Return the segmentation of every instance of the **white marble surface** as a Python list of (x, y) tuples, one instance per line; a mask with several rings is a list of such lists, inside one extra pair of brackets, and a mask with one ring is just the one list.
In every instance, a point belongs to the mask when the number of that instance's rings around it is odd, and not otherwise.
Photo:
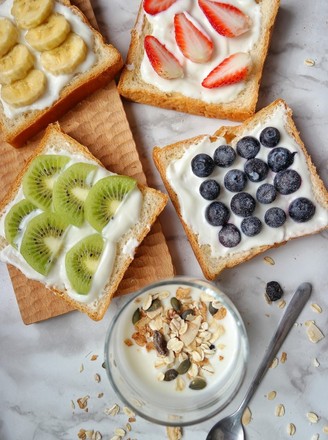
[[(104, 338), (108, 324), (125, 299), (114, 300), (103, 321), (96, 323), (78, 313), (73, 313), (27, 327), (22, 323), (6, 266), (0, 264), (0, 440), (67, 440), (76, 439), (79, 428), (99, 430), (105, 439), (111, 438), (116, 427), (124, 427), (128, 417), (122, 412), (115, 417), (104, 415), (104, 409), (119, 401), (110, 387), (102, 367)], [(314, 320), (328, 337), (328, 284), (327, 272), (328, 250), (328, 232), (301, 239), (266, 254), (275, 260), (274, 267), (265, 263), (262, 255), (247, 263), (223, 273), (217, 284), (227, 292), (239, 309), (247, 326), (251, 355), (246, 379), (239, 394), (224, 412), (226, 414), (236, 408), (272, 335), (283, 312), (274, 304), (268, 306), (263, 295), (266, 282), (273, 279), (282, 282), (287, 304), (295, 287), (304, 280), (313, 283), (312, 302), (321, 305), (323, 312), (317, 315), (307, 304), (298, 320), (299, 325), (293, 328), (282, 349), (289, 355), (286, 362), (269, 371), (250, 405), (253, 417), (246, 430), (248, 440), (272, 440), (288, 438), (286, 427), (291, 421), (296, 427), (295, 440), (310, 440), (314, 434), (319, 434), (321, 439), (328, 438), (322, 429), (328, 422), (328, 338), (314, 345), (306, 337), (304, 324), (305, 320)], [(264, 73), (258, 107), (262, 107), (278, 97), (284, 98), (293, 109), (296, 123), (321, 176), (328, 186), (327, 116), (328, 110), (327, 77), (327, 58), (324, 40), (327, 30), (328, 1), (283, 0)], [(150, 185), (163, 189), (162, 183), (153, 165), (150, 152), (154, 145), (164, 145), (193, 135), (215, 131), (222, 122), (124, 102), (126, 112)], [(126, 56), (130, 29), (135, 21), (139, 0), (124, 2), (117, 0), (92, 0), (94, 9), (103, 34)], [(170, 203), (161, 218), (167, 240), (178, 274), (201, 276), (201, 272)], [(147, 422), (138, 417), (126, 439), (150, 440), (166, 438), (165, 429)], [(184, 438), (190, 440), (203, 439), (216, 419), (184, 430)], [(75, 399), (89, 394), (88, 412), (79, 409)], [(311, 410), (321, 418), (317, 424), (311, 424), (305, 416)], [(275, 406), (280, 403), (285, 405), (285, 415), (279, 418), (274, 415)], [(265, 396), (271, 389), (277, 392), (276, 400), (269, 401)], [(315, 67), (309, 67), (303, 63), (308, 58), (315, 60)], [(100, 373), (102, 381), (98, 384), (94, 379), (94, 373)], [(319, 359), (320, 367), (313, 367), (313, 358)], [(94, 353), (100, 355), (96, 361), (89, 360)], [(71, 406), (71, 399), (75, 402), (75, 411)], [(105, 393), (101, 399), (96, 396), (101, 392)]]

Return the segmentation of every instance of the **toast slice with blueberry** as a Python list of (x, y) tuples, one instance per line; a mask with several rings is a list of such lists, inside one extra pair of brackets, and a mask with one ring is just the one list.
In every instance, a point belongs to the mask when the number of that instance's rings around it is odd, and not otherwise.
[(291, 239), (320, 232), (328, 227), (328, 193), (302, 141), (292, 118), (292, 111), (281, 98), (260, 111), (240, 126), (232, 127), (222, 127), (213, 135), (202, 135), (161, 148), (156, 146), (153, 151), (153, 158), (181, 221), (196, 256), (206, 278), (214, 280), (223, 269), (233, 267), (269, 249), (284, 244)]

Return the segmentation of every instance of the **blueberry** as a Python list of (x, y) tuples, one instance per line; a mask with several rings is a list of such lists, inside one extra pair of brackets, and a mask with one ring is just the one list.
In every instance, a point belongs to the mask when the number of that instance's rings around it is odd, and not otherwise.
[(267, 283), (266, 288), (266, 295), (270, 301), (276, 301), (280, 299), (283, 295), (283, 291), (279, 283), (275, 281), (271, 281)]
[(271, 208), (266, 211), (264, 219), (266, 224), (271, 227), (276, 228), (280, 227), (281, 226), (285, 223), (286, 219), (286, 215), (284, 211), (280, 208), (276, 207), (272, 207), (274, 208)]
[(203, 181), (199, 188), (199, 191), (202, 197), (207, 200), (213, 200), (217, 198), (220, 192), (220, 186), (217, 181), (216, 181), (212, 179), (208, 179), (208, 180)]
[(282, 171), (286, 169), (293, 163), (296, 152), (292, 153), (287, 149), (283, 147), (279, 147), (275, 148), (271, 151), (270, 152), (268, 156), (268, 163), (269, 167), (273, 172), (277, 172)]
[(276, 198), (277, 193), (275, 188), (272, 184), (264, 183), (258, 187), (256, 194), (256, 197), (259, 202), (263, 204), (269, 204), (273, 202)]
[(255, 138), (251, 136), (245, 136), (237, 142), (237, 151), (240, 156), (246, 159), (250, 159), (255, 157), (258, 153), (260, 149), (260, 145), (259, 141)]
[(274, 127), (265, 127), (267, 128), (263, 129), (260, 135), (260, 141), (263, 146), (271, 148), (274, 147), (279, 143), (280, 139), (280, 133), (278, 129)]
[(316, 208), (312, 201), (304, 197), (301, 197), (296, 199), (290, 204), (289, 209), (289, 214), (292, 219), (296, 222), (302, 223), (307, 221), (311, 219), (315, 213)]
[(241, 192), (239, 193), (234, 195), (231, 200), (230, 206), (233, 213), (239, 216), (243, 217), (247, 217), (251, 216), (255, 209), (256, 203), (255, 199), (249, 194), (245, 192)]
[(235, 225), (231, 224), (225, 224), (227, 225), (223, 226), (219, 233), (219, 242), (224, 246), (230, 248), (237, 246), (240, 243), (241, 239), (241, 235), (239, 230)]
[(227, 167), (231, 166), (234, 161), (236, 157), (236, 153), (234, 149), (231, 146), (227, 145), (221, 145), (215, 150), (214, 155), (214, 161), (217, 166), (222, 167)]
[(225, 188), (232, 192), (237, 192), (242, 191), (245, 187), (247, 182), (247, 178), (245, 173), (243, 171), (236, 169), (234, 169), (227, 172), (224, 178), (224, 184)]
[(195, 175), (199, 177), (207, 177), (213, 172), (215, 165), (213, 160), (209, 155), (205, 154), (201, 153), (203, 154), (197, 154), (192, 160), (191, 164), (192, 170)]
[(256, 217), (246, 217), (248, 218), (244, 218), (241, 224), (241, 229), (243, 233), (247, 236), (252, 237), (260, 233), (260, 232), (262, 228), (262, 223), (260, 219)]
[(213, 226), (221, 226), (225, 224), (228, 220), (230, 216), (230, 214), (229, 210), (226, 205), (220, 202), (212, 202), (206, 209), (205, 214), (206, 220)]
[(301, 185), (302, 180), (299, 174), (294, 170), (288, 170), (282, 171), (276, 174), (275, 178), (274, 179), (274, 185), (276, 189), (280, 194), (287, 195), (292, 193), (298, 190)]
[(268, 173), (269, 169), (267, 164), (262, 160), (257, 158), (248, 159), (244, 167), (244, 170), (249, 180), (253, 182), (259, 182), (265, 179)]

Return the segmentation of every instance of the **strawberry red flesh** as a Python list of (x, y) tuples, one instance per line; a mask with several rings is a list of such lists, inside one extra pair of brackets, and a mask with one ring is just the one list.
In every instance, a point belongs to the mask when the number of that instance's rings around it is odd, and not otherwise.
[(143, 5), (145, 12), (151, 15), (155, 15), (166, 10), (176, 2), (178, 0), (144, 0)]
[(208, 0), (198, 0), (198, 3), (203, 12), (214, 29), (220, 34), (226, 37), (232, 38), (243, 34), (249, 30), (251, 26), (251, 19), (239, 9), (231, 4)]
[(183, 77), (184, 74), (183, 69), (179, 62), (175, 57), (155, 36), (147, 35), (144, 40), (144, 47), (149, 60), (153, 68), (160, 77), (167, 79), (174, 79)]
[(232, 55), (223, 60), (217, 67), (212, 70), (206, 78), (202, 81), (202, 86), (210, 89), (237, 83), (245, 80), (250, 70), (251, 63), (251, 59), (248, 53), (239, 52)]
[(192, 22), (185, 13), (180, 13), (175, 15), (174, 20), (175, 38), (178, 46), (185, 57), (196, 63), (205, 63), (211, 58), (213, 50), (213, 43), (209, 37), (197, 27)]

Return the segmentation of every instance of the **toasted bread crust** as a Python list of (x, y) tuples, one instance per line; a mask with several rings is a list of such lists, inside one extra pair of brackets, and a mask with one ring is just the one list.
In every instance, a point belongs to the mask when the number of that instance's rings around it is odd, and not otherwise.
[[(166, 172), (167, 168), (172, 161), (180, 158), (184, 154), (185, 150), (201, 140), (205, 136), (196, 136), (196, 137), (167, 146), (163, 148), (155, 147), (153, 151), (153, 159), (178, 215), (194, 252), (203, 272), (205, 277), (210, 280), (215, 280), (222, 270), (233, 267), (254, 257), (272, 248), (278, 247), (288, 242), (286, 241), (255, 247), (247, 251), (243, 251), (224, 257), (212, 257), (210, 246), (200, 244), (197, 236), (183, 219), (178, 196), (171, 186), (166, 176)], [(271, 113), (276, 106), (283, 105), (287, 113), (287, 123), (286, 128), (288, 132), (296, 141), (304, 154), (310, 174), (312, 187), (316, 202), (328, 210), (328, 192), (319, 176), (310, 156), (307, 152), (292, 118), (292, 111), (282, 99), (278, 99), (267, 107), (258, 112), (254, 117), (248, 119), (241, 125), (234, 127), (228, 126), (224, 126), (215, 132), (213, 136), (221, 137), (222, 135), (229, 143), (234, 138), (239, 136), (247, 127), (253, 127)], [(314, 231), (310, 235), (317, 233), (328, 228), (328, 223), (326, 226)]]

